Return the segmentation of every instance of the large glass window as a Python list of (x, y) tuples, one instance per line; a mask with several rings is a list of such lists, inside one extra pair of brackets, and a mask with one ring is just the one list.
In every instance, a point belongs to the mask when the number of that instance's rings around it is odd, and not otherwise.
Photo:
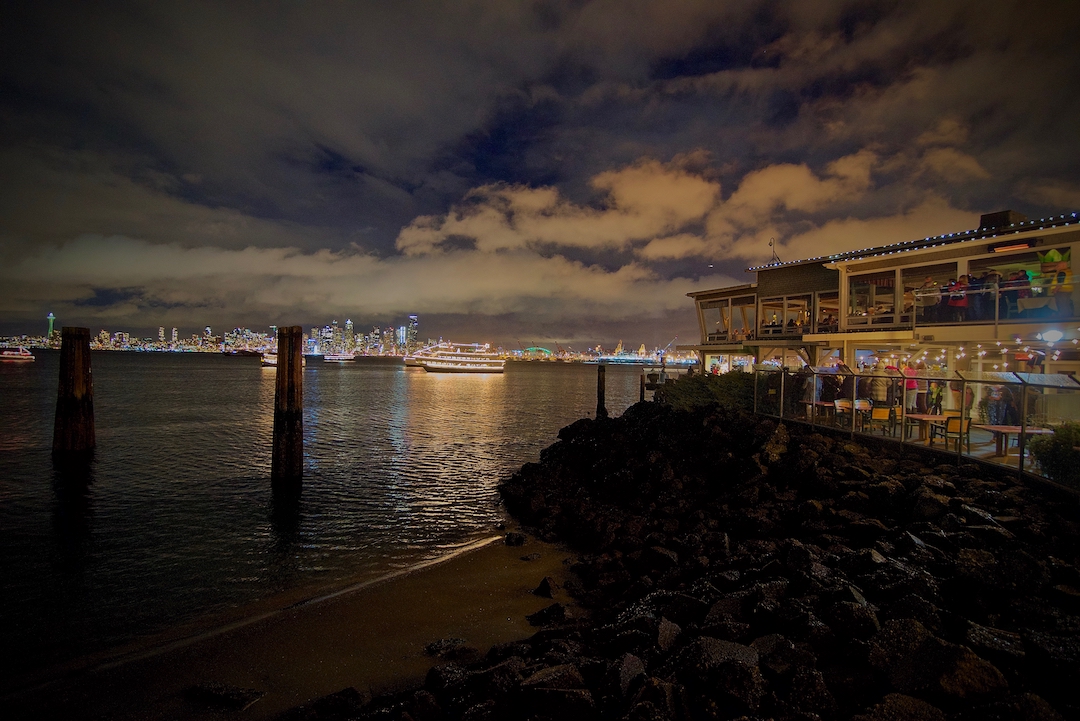
[(839, 298), (839, 292), (823, 292), (818, 294), (817, 301), (817, 333), (824, 333), (836, 332), (838, 329), (838, 321), (840, 313)]
[(915, 311), (917, 324), (922, 325), (947, 321), (944, 310), (942, 290), (948, 286), (951, 281), (956, 281), (956, 263), (946, 263), (906, 268), (901, 271), (905, 312)]
[(849, 325), (861, 325), (892, 324), (896, 322), (895, 307), (896, 298), (895, 271), (886, 271), (852, 276), (849, 280), (849, 305), (848, 309)]
[[(1074, 316), (1076, 307), (1075, 289), (1072, 279), (1070, 247), (1063, 247), (1040, 251), (1013, 253), (972, 261), (969, 265), (968, 285), (993, 290), (995, 283), (1000, 292), (997, 298), (998, 316), (1002, 319), (1068, 318)], [(989, 294), (983, 293), (990, 302), (983, 304), (983, 316), (993, 317), (994, 306)]]
[(801, 335), (810, 331), (811, 295), (806, 295), (762, 299), (761, 304), (761, 323), (760, 332), (762, 336), (775, 335)]
[(723, 300), (703, 302), (701, 307), (707, 342), (727, 341), (729, 332), (730, 302), (727, 298)]
[(791, 334), (802, 334), (810, 331), (811, 296), (805, 295), (803, 296), (794, 296), (786, 298), (784, 313), (785, 332)]
[(784, 298), (770, 298), (761, 300), (760, 333), (762, 336), (769, 335), (777, 335), (782, 334), (784, 325)]
[(733, 298), (731, 302), (731, 324), (733, 340), (740, 340), (753, 339), (756, 326), (756, 297), (751, 295)]

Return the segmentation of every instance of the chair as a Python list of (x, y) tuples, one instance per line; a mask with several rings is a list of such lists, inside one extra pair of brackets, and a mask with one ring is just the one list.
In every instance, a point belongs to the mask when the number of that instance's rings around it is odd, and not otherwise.
[(850, 415), (852, 411), (852, 402), (847, 399), (837, 399), (833, 401), (834, 405), (835, 420), (838, 426), (842, 428), (850, 428)]
[(872, 433), (876, 425), (880, 425), (883, 435), (895, 435), (896, 416), (893, 408), (886, 406), (877, 406), (872, 408), (869, 421), (869, 428)]
[(930, 427), (930, 442), (932, 446), (935, 438), (944, 438), (945, 450), (949, 450), (949, 439), (955, 439), (958, 444), (963, 443), (970, 451), (970, 428), (971, 418), (965, 419), (958, 416), (949, 416), (944, 425), (936, 424)]
[(854, 402), (854, 410), (857, 415), (856, 421), (860, 429), (866, 425), (872, 410), (872, 405), (871, 401), (864, 399), (856, 399)]

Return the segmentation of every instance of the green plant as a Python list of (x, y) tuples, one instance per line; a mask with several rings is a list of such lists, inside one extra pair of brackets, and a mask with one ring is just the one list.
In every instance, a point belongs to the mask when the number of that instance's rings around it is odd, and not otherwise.
[(1080, 423), (1068, 421), (1055, 428), (1054, 434), (1037, 436), (1028, 441), (1028, 448), (1044, 474), (1053, 481), (1075, 488), (1080, 488), (1080, 434)]
[(683, 376), (658, 388), (655, 395), (655, 400), (677, 409), (687, 410), (696, 407), (717, 404), (733, 410), (753, 411), (754, 374), (736, 371), (720, 375), (696, 374), (692, 376)]

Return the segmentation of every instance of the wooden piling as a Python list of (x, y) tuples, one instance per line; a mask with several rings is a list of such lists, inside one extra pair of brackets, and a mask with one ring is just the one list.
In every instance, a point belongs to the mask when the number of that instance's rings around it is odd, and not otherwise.
[(298, 326), (279, 327), (276, 375), (271, 481), (275, 490), (294, 491), (299, 488), (303, 474), (302, 328)]
[(604, 418), (608, 417), (608, 412), (606, 408), (606, 364), (602, 363), (598, 365), (597, 390), (597, 401), (596, 418)]
[(96, 445), (90, 348), (90, 332), (88, 328), (64, 327), (61, 334), (62, 339), (57, 400), (54, 422), (53, 453), (63, 456), (91, 452)]
[(645, 402), (646, 383), (646, 379), (644, 369), (643, 369), (639, 379), (640, 383), (640, 393), (639, 398), (640, 402)]

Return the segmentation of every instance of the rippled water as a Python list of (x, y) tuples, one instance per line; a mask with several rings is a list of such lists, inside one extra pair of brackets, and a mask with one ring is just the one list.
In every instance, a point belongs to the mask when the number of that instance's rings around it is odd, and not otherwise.
[[(363, 359), (349, 364), (311, 363), (305, 373), (305, 480), (299, 509), (274, 508), (269, 486), (274, 370), (261, 368), (257, 359), (205, 355), (96, 353), (92, 357), (98, 446), (87, 487), (56, 483), (50, 453), (58, 367), (57, 353), (39, 353), (35, 364), (0, 364), (0, 571), (4, 582), (0, 607), (0, 675), (6, 676), (108, 647), (182, 623), (298, 588), (337, 585), (407, 564), (485, 534), (502, 518), (495, 484), (555, 440), (558, 428), (596, 411), (596, 367), (570, 364), (510, 363), (504, 375), (429, 374), (388, 359)], [(638, 369), (611, 366), (607, 374), (608, 411), (618, 415), (638, 398)]]

